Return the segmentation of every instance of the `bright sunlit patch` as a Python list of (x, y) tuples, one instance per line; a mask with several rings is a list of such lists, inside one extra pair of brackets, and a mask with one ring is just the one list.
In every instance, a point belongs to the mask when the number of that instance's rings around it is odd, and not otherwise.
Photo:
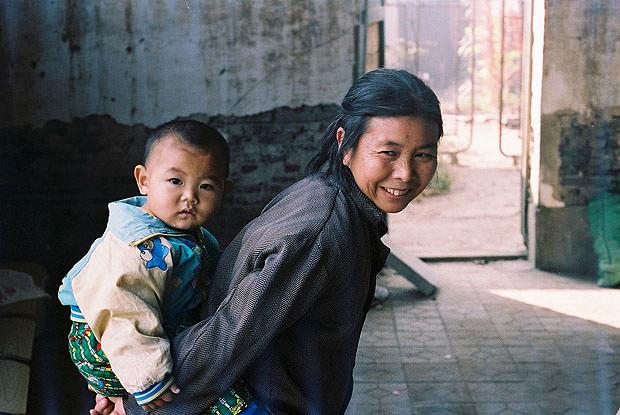
[(549, 309), (556, 312), (611, 326), (620, 329), (620, 290), (612, 289), (589, 290), (569, 289), (539, 289), (519, 290), (509, 289), (499, 290), (490, 290), (490, 293), (528, 304)]

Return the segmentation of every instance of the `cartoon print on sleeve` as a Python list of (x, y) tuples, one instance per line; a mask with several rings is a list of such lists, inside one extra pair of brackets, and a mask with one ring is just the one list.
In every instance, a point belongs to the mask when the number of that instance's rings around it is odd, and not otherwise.
[(140, 257), (145, 263), (146, 268), (148, 269), (157, 267), (165, 271), (168, 267), (165, 261), (165, 258), (171, 250), (162, 243), (160, 238), (153, 238), (155, 239), (146, 241), (137, 245)]

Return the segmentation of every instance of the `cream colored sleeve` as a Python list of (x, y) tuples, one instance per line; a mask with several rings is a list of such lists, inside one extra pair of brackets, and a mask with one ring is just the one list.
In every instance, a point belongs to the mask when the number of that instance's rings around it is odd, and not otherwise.
[[(170, 355), (170, 345), (163, 328), (162, 306), (167, 274), (172, 273), (172, 254), (170, 244), (163, 238), (157, 237), (148, 242), (151, 248), (159, 243), (157, 252), (149, 250), (148, 244), (141, 248), (129, 246), (108, 233), (92, 255), (86, 266), (72, 281), (72, 288), (79, 307), (100, 343), (104, 352), (109, 359), (112, 369), (128, 392), (133, 394), (143, 391), (156, 384), (172, 373), (172, 363)], [(153, 259), (153, 254), (157, 254), (157, 258)]]

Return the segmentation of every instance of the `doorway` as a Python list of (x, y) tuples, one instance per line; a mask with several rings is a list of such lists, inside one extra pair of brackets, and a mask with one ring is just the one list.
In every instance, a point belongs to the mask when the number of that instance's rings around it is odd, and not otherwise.
[(385, 66), (407, 69), (424, 79), (438, 95), (442, 106), (445, 133), (440, 142), (438, 172), (428, 189), (403, 212), (389, 215), (388, 244), (408, 256), (413, 255), (426, 261), (456, 259), (504, 259), (525, 257), (527, 252), (522, 226), (525, 214), (522, 192), (521, 165), (523, 161), (521, 131), (521, 96), (524, 1), (490, 0), (387, 0), (383, 2)]

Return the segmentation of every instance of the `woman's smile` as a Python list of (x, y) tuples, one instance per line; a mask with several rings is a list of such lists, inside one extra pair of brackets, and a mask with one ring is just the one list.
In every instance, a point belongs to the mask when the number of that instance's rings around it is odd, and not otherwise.
[(382, 189), (392, 195), (396, 197), (400, 197), (405, 195), (412, 189), (400, 189), (387, 187), (381, 186)]

